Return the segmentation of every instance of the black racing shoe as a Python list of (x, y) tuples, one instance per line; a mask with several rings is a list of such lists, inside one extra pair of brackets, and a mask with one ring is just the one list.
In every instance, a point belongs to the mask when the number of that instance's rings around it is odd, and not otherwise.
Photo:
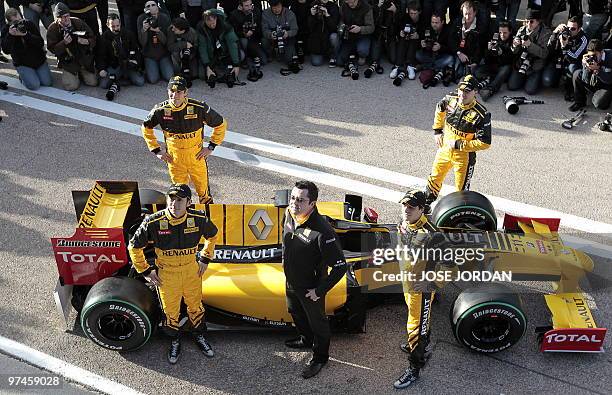
[(174, 339), (172, 341), (167, 354), (168, 362), (173, 365), (177, 363), (180, 356), (181, 347), (179, 339)]
[(211, 346), (202, 334), (198, 334), (194, 339), (198, 347), (202, 352), (205, 356), (209, 357), (209, 358), (214, 356), (214, 352)]
[(285, 345), (290, 348), (298, 349), (311, 348), (312, 344), (306, 341), (304, 337), (303, 336), (299, 336), (299, 337), (291, 339), (285, 341)]
[(405, 370), (405, 371), (393, 384), (394, 388), (399, 389), (403, 389), (408, 387), (418, 379), (419, 375), (419, 369), (412, 366)]
[[(426, 346), (424, 356), (425, 361), (429, 360), (431, 357), (433, 350), (433, 345), (434, 344), (430, 343)], [(400, 344), (400, 349), (404, 352), (408, 354), (412, 353), (411, 352), (407, 343), (404, 343)]]

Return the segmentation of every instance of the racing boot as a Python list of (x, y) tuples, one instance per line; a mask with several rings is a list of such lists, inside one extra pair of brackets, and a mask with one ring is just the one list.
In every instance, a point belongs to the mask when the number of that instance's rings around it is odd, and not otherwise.
[(194, 337), (194, 339), (196, 344), (200, 350), (201, 350), (204, 355), (210, 358), (214, 356), (214, 352), (211, 346), (202, 334), (201, 333)]
[(181, 347), (180, 343), (180, 339), (178, 337), (174, 339), (173, 339), (170, 346), (168, 350), (167, 359), (168, 357), (168, 362), (173, 365), (177, 363), (180, 356)]
[(399, 389), (403, 389), (408, 387), (418, 379), (419, 375), (419, 369), (411, 365), (404, 372), (393, 384), (394, 388)]
[[(433, 351), (433, 343), (428, 343), (425, 349), (424, 356), (424, 360), (427, 361), (429, 360)], [(407, 343), (403, 343), (401, 344), (400, 345), (400, 349), (404, 352), (408, 354), (410, 354), (410, 350), (408, 345)]]

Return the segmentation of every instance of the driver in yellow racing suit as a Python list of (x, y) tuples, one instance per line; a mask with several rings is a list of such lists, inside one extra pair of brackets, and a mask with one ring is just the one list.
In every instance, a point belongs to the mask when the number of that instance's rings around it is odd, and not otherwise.
[[(188, 208), (191, 198), (191, 190), (187, 184), (173, 184), (167, 192), (167, 208), (146, 217), (130, 241), (128, 249), (131, 260), (137, 272), (143, 274), (152, 284), (157, 286), (162, 308), (165, 314), (164, 330), (173, 339), (168, 353), (168, 361), (174, 365), (178, 360), (180, 353), (179, 322), (181, 299), (185, 302), (189, 319), (196, 344), (206, 356), (212, 357), (214, 352), (202, 333), (205, 328), (204, 317), (204, 308), (202, 302), (202, 277), (213, 255), (216, 241), (217, 227), (208, 219), (205, 212)], [(153, 242), (157, 258), (154, 266), (150, 266), (145, 257), (144, 250), (149, 242)], [(203, 248), (198, 252), (198, 246), (202, 238), (204, 242)]]
[[(142, 132), (148, 148), (161, 160), (167, 163), (170, 176), (172, 183), (188, 184), (190, 178), (194, 185), (199, 198), (199, 202), (203, 204), (211, 204), (213, 200), (209, 192), (208, 173), (206, 159), (223, 140), (225, 135), (227, 124), (223, 117), (205, 103), (187, 97), (187, 82), (183, 77), (175, 76), (168, 83), (168, 94), (169, 100), (160, 103), (153, 108), (142, 124)], [(159, 145), (153, 129), (160, 124), (166, 144), (166, 150)], [(204, 124), (214, 128), (207, 147), (203, 146)]]
[(445, 177), (450, 169), (454, 168), (456, 190), (468, 190), (476, 161), (476, 151), (483, 150), (489, 148), (491, 143), (491, 116), (484, 106), (475, 99), (478, 82), (472, 75), (466, 75), (460, 83), (457, 93), (448, 94), (437, 104), (433, 126), (436, 141), (438, 148), (433, 164), (426, 191), (428, 205), (437, 199)]

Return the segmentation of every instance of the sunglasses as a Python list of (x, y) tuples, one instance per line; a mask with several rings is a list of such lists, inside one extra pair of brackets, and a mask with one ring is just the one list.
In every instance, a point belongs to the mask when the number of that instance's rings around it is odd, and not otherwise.
[(152, 3), (154, 4), (146, 4), (145, 7), (146, 8), (156, 7), (158, 5), (156, 4)]
[(570, 27), (569, 30), (572, 31), (576, 31), (579, 29), (576, 27)]

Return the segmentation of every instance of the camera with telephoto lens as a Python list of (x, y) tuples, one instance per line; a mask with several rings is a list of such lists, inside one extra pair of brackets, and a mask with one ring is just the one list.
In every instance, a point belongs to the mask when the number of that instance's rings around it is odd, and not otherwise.
[(489, 41), (490, 47), (490, 52), (494, 54), (501, 55), (502, 51), (501, 49), (499, 37), (499, 33), (494, 33), (492, 38), (490, 42)]
[(338, 37), (342, 39), (343, 40), (348, 40), (349, 30), (345, 23), (341, 23), (338, 25), (337, 32)]
[(158, 26), (158, 21), (156, 17), (153, 17), (150, 10), (146, 10), (145, 12), (146, 18), (145, 16), (144, 22), (146, 22), (149, 24), (150, 28), (157, 28)]
[(315, 16), (320, 18), (324, 16), (327, 9), (326, 8), (320, 0), (316, 0), (312, 2), (312, 4), (311, 8), (313, 8), (315, 12)]
[(120, 87), (119, 82), (117, 79), (116, 75), (112, 74), (111, 73), (108, 77), (111, 82), (111, 84), (106, 94), (106, 97), (108, 101), (113, 101), (115, 97), (116, 94), (120, 91)]
[(216, 74), (213, 74), (209, 75), (206, 81), (206, 82), (211, 89), (215, 88), (217, 80)]
[(430, 87), (434, 87), (436, 86), (442, 81), (444, 76), (444, 72), (442, 70), (438, 70), (431, 80), (422, 85), (423, 89), (427, 89)]
[(431, 51), (433, 50), (433, 46), (435, 42), (433, 37), (432, 36), (430, 28), (424, 31), (424, 39), (425, 49), (429, 51)]
[(27, 29), (26, 22), (24, 19), (19, 19), (21, 20), (15, 21), (11, 24), (11, 27), (16, 29), (18, 32), (23, 33), (27, 33)]
[(532, 100), (527, 98), (523, 96), (517, 96), (513, 97), (507, 96), (503, 96), (503, 101), (506, 109), (508, 113), (512, 114), (516, 114), (519, 110), (519, 106), (525, 104), (544, 104), (544, 101), (540, 100)]
[(531, 60), (528, 53), (524, 50), (521, 54), (519, 61), (520, 61), (520, 64), (518, 72), (522, 74), (527, 74), (531, 69)]
[(285, 45), (284, 38), (285, 30), (281, 25), (277, 26), (276, 30), (272, 32), (272, 36), (276, 41), (276, 45), (278, 53), (278, 54), (282, 54), (281, 55), (285, 53)]
[(138, 71), (140, 67), (139, 65), (138, 56), (136, 52), (137, 51), (131, 50), (128, 54), (127, 68), (131, 71)]
[(257, 24), (253, 21), (247, 21), (243, 23), (242, 28), (244, 35), (246, 35), (249, 31), (253, 31), (254, 32), (257, 26)]
[(227, 83), (228, 88), (233, 88), (233, 87), (236, 82), (236, 77), (233, 71), (233, 65), (229, 64), (228, 63), (225, 79), (226, 85)]
[(571, 32), (569, 27), (565, 25), (559, 33), (559, 37), (560, 36), (567, 40), (571, 37)]
[(359, 74), (357, 66), (357, 60), (355, 54), (350, 54), (348, 62), (346, 68), (342, 75), (346, 76), (350, 75), (353, 80), (358, 80), (359, 76)]
[(597, 125), (600, 131), (603, 131), (612, 132), (612, 113), (607, 113), (602, 120)]
[(191, 62), (191, 48), (183, 48), (185, 49), (181, 50), (180, 56), (181, 62), (181, 72), (186, 79), (190, 76), (191, 70), (190, 66)]

